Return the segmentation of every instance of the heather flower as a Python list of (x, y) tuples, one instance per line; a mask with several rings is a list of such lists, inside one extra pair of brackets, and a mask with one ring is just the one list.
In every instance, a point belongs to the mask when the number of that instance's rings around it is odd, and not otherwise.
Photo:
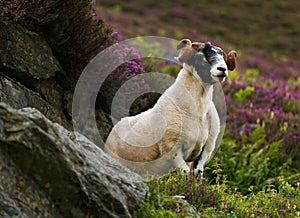
[(262, 210), (256, 210), (257, 213), (260, 214), (262, 213)]
[(285, 213), (285, 210), (284, 209), (280, 209), (279, 212), (281, 213)]

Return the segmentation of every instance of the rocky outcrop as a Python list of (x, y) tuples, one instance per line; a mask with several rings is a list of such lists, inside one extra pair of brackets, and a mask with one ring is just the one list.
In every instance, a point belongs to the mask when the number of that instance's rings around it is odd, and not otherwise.
[(17, 24), (12, 24), (8, 26), (1, 26), (0, 33), (0, 101), (6, 102), (15, 108), (30, 107), (35, 107), (53, 121), (59, 123), (65, 127), (70, 129), (70, 123), (68, 119), (71, 116), (66, 112), (68, 111), (64, 106), (69, 104), (63, 100), (66, 92), (67, 92), (68, 82), (59, 63), (53, 55), (51, 49), (45, 40), (37, 34)]
[[(111, 29), (107, 27), (103, 21), (94, 17), (92, 11), (92, 1), (86, 0), (77, 2), (55, 0), (47, 1), (42, 0), (36, 1), (25, 0), (25, 3), (21, 1), (0, 1), (1, 8), (0, 13), (8, 16), (0, 16), (0, 217), (132, 217), (134, 213), (143, 203), (147, 189), (146, 185), (140, 176), (124, 168), (106, 154), (96, 145), (82, 135), (72, 132), (72, 109), (73, 93), (76, 82), (82, 71), (88, 63), (98, 52), (116, 41)], [(96, 107), (95, 113), (99, 134), (105, 140), (112, 126), (110, 116), (101, 109)], [(86, 123), (87, 130), (90, 124)]]
[[(12, 24), (5, 26), (0, 24), (0, 100), (7, 103), (17, 109), (24, 107), (32, 107), (36, 108), (52, 121), (60, 124), (70, 130), (72, 127), (72, 110), (73, 86), (69, 78), (66, 76), (65, 71), (60, 65), (59, 61), (55, 58), (50, 47), (45, 39), (36, 33), (29, 30), (18, 24)], [(97, 117), (97, 123), (101, 136), (105, 141), (112, 126), (112, 123), (109, 116), (101, 109), (97, 108), (95, 112)], [(97, 100), (102, 102), (102, 99)]]
[(122, 167), (91, 142), (82, 135), (68, 131), (58, 124), (54, 124), (46, 118), (36, 109), (26, 108), (15, 110), (3, 103), (0, 103), (0, 203), (0, 216), (7, 217), (15, 216), (20, 217), (131, 217), (134, 212), (143, 202), (147, 188), (141, 177)]

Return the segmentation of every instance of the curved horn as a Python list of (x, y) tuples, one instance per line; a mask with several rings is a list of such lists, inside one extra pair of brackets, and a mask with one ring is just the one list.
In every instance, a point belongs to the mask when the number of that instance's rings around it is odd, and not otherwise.
[(177, 50), (181, 49), (182, 48), (187, 46), (191, 46), (192, 43), (191, 40), (187, 39), (183, 39), (181, 40), (180, 40), (177, 46)]
[(193, 49), (192, 46), (192, 42), (188, 39), (183, 39), (178, 43), (177, 48), (177, 50), (182, 49), (183, 49), (179, 54), (177, 58), (181, 63), (185, 62), (191, 57)]

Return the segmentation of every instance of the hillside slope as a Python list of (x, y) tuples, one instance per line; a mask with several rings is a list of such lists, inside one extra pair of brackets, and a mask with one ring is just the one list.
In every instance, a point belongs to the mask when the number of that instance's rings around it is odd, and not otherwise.
[[(222, 42), (222, 46), (229, 49), (236, 49), (239, 53), (241, 62), (240, 67), (246, 69), (249, 56), (259, 57), (268, 63), (269, 67), (280, 68), (283, 61), (292, 60), (293, 64), (299, 69), (300, 51), (299, 49), (300, 41), (299, 37), (300, 33), (300, 1), (285, 1), (285, 2), (273, 0), (269, 1), (254, 1), (246, 0), (242, 1), (234, 0), (229, 1), (225, 4), (219, 0), (203, 0), (195, 2), (184, 1), (180, 0), (170, 1), (165, 0), (157, 2), (148, 0), (137, 1), (127, 0), (126, 2), (118, 0), (97, 0), (97, 7), (101, 16), (124, 36), (129, 38), (139, 35), (157, 35), (180, 39), (185, 37), (190, 38), (195, 41), (204, 41), (209, 40), (214, 43), (218, 43)], [(297, 77), (295, 73), (288, 76)]]

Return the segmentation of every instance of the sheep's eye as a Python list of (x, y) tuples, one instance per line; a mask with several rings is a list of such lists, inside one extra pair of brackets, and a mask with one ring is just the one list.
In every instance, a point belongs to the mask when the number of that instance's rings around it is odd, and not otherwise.
[(224, 51), (222, 50), (220, 50), (220, 53), (218, 54), (221, 54), (225, 59), (226, 56)]
[(223, 57), (223, 52), (220, 48), (216, 47), (211, 47), (211, 51), (215, 53), (216, 54), (222, 55)]
[(217, 49), (216, 53), (217, 51), (217, 54), (223, 55), (223, 51), (221, 49)]

